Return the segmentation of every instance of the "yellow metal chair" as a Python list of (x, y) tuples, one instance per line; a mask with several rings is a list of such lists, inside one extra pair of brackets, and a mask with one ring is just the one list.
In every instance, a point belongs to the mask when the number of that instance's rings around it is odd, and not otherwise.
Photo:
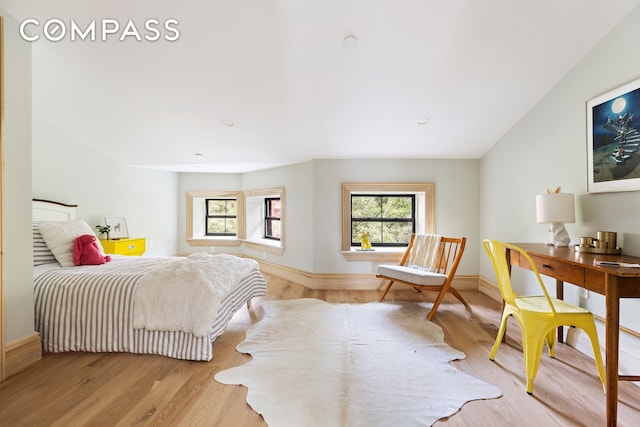
[[(483, 241), (483, 245), (493, 264), (496, 276), (504, 304), (501, 324), (494, 344), (490, 353), (490, 359), (493, 361), (504, 336), (508, 317), (513, 315), (519, 323), (522, 334), (522, 343), (527, 380), (526, 391), (531, 395), (533, 391), (533, 383), (539, 367), (543, 343), (546, 342), (550, 357), (554, 357), (554, 348), (556, 340), (556, 328), (560, 326), (571, 326), (579, 328), (585, 331), (591, 340), (595, 361), (603, 388), (606, 392), (605, 372), (602, 360), (593, 314), (585, 309), (556, 298), (550, 297), (543, 283), (536, 265), (528, 254), (520, 248), (511, 244), (488, 239)], [(544, 295), (534, 296), (517, 296), (512, 289), (509, 265), (507, 261), (506, 249), (518, 252), (520, 257), (524, 257), (530, 264)]]

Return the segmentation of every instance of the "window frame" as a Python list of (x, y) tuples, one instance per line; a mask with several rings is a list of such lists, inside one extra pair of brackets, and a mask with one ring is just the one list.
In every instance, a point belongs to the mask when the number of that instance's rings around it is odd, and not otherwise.
[[(246, 234), (243, 240), (245, 247), (255, 250), (262, 251), (264, 258), (264, 253), (269, 253), (281, 256), (285, 250), (286, 212), (285, 187), (274, 188), (248, 191), (244, 192), (244, 205), (246, 210), (245, 223)], [(280, 198), (280, 221), (281, 227), (279, 240), (264, 238), (265, 230), (266, 205), (265, 198)], [(260, 212), (257, 212), (260, 205)], [(259, 233), (256, 227), (260, 228)]]
[[(361, 246), (361, 242), (353, 242), (353, 226), (354, 222), (368, 222), (384, 224), (385, 223), (411, 223), (411, 233), (415, 233), (416, 229), (416, 193), (400, 194), (395, 193), (387, 194), (380, 193), (372, 194), (353, 192), (350, 195), (351, 238), (350, 243), (351, 247)], [(375, 197), (380, 198), (380, 203), (382, 203), (382, 199), (386, 197), (396, 197), (411, 198), (411, 217), (407, 218), (391, 218), (382, 216), (382, 205), (381, 208), (381, 216), (378, 218), (358, 218), (354, 219), (353, 214), (353, 198), (356, 197)], [(372, 247), (406, 247), (407, 243), (379, 243), (371, 241)]]
[[(244, 238), (245, 234), (244, 226), (245, 222), (244, 199), (241, 192), (237, 191), (188, 191), (186, 194), (186, 239), (188, 244), (192, 246), (239, 246)], [(235, 198), (237, 205), (236, 219), (237, 223), (236, 236), (206, 236), (204, 229), (202, 220), (207, 212), (201, 211), (193, 206), (204, 203), (204, 199), (225, 198), (230, 199)], [(199, 231), (199, 227), (203, 227), (202, 232)]]
[(376, 251), (357, 251), (355, 246), (351, 246), (351, 194), (387, 194), (391, 193), (400, 194), (412, 193), (417, 195), (416, 210), (416, 233), (434, 234), (435, 230), (435, 206), (434, 199), (435, 184), (431, 183), (342, 183), (342, 227), (341, 252), (347, 261), (368, 261), (387, 262), (392, 261), (397, 262), (405, 251), (406, 245), (397, 247), (376, 247)]
[[(269, 227), (269, 222), (278, 221), (280, 228), (280, 236), (282, 232), (281, 211), (282, 213), (282, 202), (281, 198), (277, 197), (267, 197), (264, 199), (265, 203), (264, 230), (264, 239), (270, 239), (280, 241), (281, 237), (273, 236), (273, 232), (272, 228), (273, 227)], [(270, 207), (272, 201), (278, 201), (280, 205), (280, 213), (278, 217), (269, 215), (271, 211), (271, 205)], [(271, 233), (267, 232), (271, 228)]]
[[(237, 224), (238, 220), (237, 215), (237, 198), (224, 198), (219, 197), (215, 198), (205, 198), (205, 212), (204, 216), (205, 224), (204, 223), (205, 231), (205, 236), (209, 237), (212, 236), (217, 237), (226, 236), (224, 237), (233, 236), (237, 236)], [(236, 219), (236, 233), (210, 233), (208, 230), (209, 220), (210, 218), (223, 219), (225, 220), (225, 231), (227, 228), (227, 219)], [(228, 212), (228, 201), (236, 201), (236, 215), (209, 215), (209, 202), (219, 202), (224, 200)]]

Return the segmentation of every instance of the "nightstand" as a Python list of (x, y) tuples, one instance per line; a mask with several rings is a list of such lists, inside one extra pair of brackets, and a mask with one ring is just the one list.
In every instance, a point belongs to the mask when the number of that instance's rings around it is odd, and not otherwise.
[(114, 254), (132, 256), (140, 256), (145, 252), (146, 246), (146, 238), (124, 238), (115, 240), (112, 239), (108, 240), (100, 240), (102, 246), (104, 250), (105, 254)]

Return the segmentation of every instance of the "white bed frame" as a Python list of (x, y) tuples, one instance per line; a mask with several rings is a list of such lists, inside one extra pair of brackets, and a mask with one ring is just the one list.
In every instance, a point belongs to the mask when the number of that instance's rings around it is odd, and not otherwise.
[(77, 205), (73, 205), (41, 199), (32, 199), (32, 221), (36, 222), (45, 221), (63, 221), (76, 219), (77, 209)]

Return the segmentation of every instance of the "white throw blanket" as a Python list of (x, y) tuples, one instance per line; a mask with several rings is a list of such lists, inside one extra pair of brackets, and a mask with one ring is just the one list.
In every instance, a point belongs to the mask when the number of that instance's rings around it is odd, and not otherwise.
[(213, 325), (222, 299), (241, 279), (258, 266), (257, 261), (224, 254), (211, 255), (204, 253), (198, 253), (182, 258), (178, 258), (153, 271), (146, 273), (141, 279), (135, 294), (134, 315), (134, 329), (141, 329), (167, 331), (184, 331), (200, 337), (209, 335)]
[(438, 258), (439, 249), (442, 236), (440, 235), (426, 234), (417, 234), (414, 239), (412, 250), (408, 260), (405, 265), (409, 267), (424, 269), (431, 271), (435, 271)]

